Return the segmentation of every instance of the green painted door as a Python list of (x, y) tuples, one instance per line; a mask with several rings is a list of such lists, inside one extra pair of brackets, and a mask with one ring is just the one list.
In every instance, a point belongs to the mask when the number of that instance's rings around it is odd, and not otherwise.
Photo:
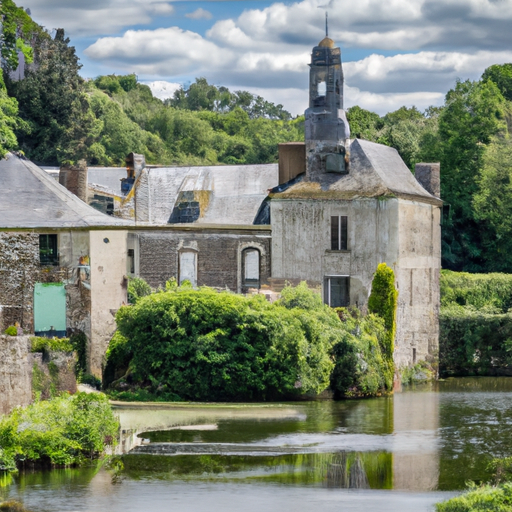
[(34, 331), (37, 336), (51, 336), (64, 337), (66, 334), (66, 294), (64, 284), (60, 283), (36, 283), (34, 291)]

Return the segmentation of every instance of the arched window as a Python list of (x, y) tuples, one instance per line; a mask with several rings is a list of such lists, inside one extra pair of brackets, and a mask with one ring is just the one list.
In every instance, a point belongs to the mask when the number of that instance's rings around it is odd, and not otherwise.
[(189, 250), (184, 250), (179, 253), (179, 284), (186, 280), (190, 281), (194, 287), (197, 286), (197, 252)]
[(247, 248), (242, 253), (242, 285), (245, 287), (259, 288), (260, 284), (260, 253), (258, 249), (252, 248)]

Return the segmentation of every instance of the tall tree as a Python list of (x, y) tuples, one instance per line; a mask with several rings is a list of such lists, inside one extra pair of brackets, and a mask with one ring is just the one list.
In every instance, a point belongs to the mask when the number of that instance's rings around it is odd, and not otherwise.
[(473, 207), (473, 197), (478, 189), (478, 176), (483, 164), (483, 154), (492, 137), (507, 134), (507, 128), (505, 120), (508, 107), (507, 103), (493, 81), (483, 82), (457, 81), (455, 88), (447, 93), (446, 104), (439, 117), (439, 125), (442, 199), (452, 207), (450, 217), (444, 219), (443, 234), (443, 266), (454, 270), (481, 271), (486, 269), (486, 260), (482, 239), (486, 229), (475, 217)]
[(20, 117), (26, 121), (26, 128), (17, 130), (17, 134), (20, 145), (29, 158), (41, 163), (58, 164), (65, 162), (74, 162), (88, 157), (88, 149), (93, 143), (101, 127), (91, 111), (83, 80), (78, 73), (81, 67), (75, 52), (75, 48), (69, 45), (69, 38), (65, 37), (64, 30), (58, 29), (53, 40), (47, 32), (42, 31), (36, 35), (34, 43), (34, 64), (27, 67), (25, 79), (17, 81), (7, 79), (6, 83), (9, 94), (17, 99), (20, 105)]

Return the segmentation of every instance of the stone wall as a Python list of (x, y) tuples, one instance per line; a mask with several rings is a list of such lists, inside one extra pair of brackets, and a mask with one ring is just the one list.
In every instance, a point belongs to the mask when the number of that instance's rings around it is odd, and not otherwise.
[(32, 370), (32, 359), (29, 350), (29, 340), (28, 336), (8, 336), (0, 335), (0, 415), (9, 413), (16, 405), (25, 406), (32, 402), (31, 378)]
[(139, 232), (140, 255), (139, 268), (139, 275), (153, 287), (163, 286), (171, 277), (179, 278), (179, 251), (195, 251), (197, 255), (197, 284), (220, 288), (225, 288), (238, 292), (244, 291), (242, 285), (242, 250), (254, 247), (260, 251), (260, 285), (267, 284), (270, 276), (270, 231), (265, 229), (259, 230), (252, 233), (245, 230), (208, 231), (199, 229), (191, 232), (172, 230), (153, 231)]
[(4, 332), (7, 327), (18, 322), (21, 327), (31, 332), (33, 328), (33, 294), (34, 286), (40, 270), (39, 261), (39, 236), (35, 233), (17, 233), (0, 233), (0, 333)]
[(46, 354), (30, 352), (31, 341), (29, 336), (12, 336), (0, 335), (0, 415), (9, 413), (17, 406), (26, 406), (32, 402), (35, 392), (39, 392), (41, 398), (46, 399), (53, 394), (65, 391), (75, 393), (77, 389), (75, 371), (76, 353), (52, 352)]

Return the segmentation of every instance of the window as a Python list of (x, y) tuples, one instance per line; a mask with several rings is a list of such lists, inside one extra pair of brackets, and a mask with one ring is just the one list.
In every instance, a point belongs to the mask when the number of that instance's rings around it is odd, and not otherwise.
[(59, 260), (57, 238), (57, 234), (44, 234), (39, 236), (39, 253), (40, 263), (43, 265), (59, 265)]
[(249, 248), (242, 251), (243, 271), (243, 286), (248, 287), (259, 288), (260, 280), (260, 254), (258, 250), (253, 248)]
[(347, 250), (347, 216), (331, 216), (331, 250)]
[(350, 299), (349, 286), (350, 278), (347, 276), (331, 276), (324, 279), (324, 302), (332, 307), (346, 307), (350, 305)]
[(197, 284), (197, 263), (196, 252), (192, 251), (183, 251), (179, 253), (179, 284), (181, 284), (186, 280), (190, 281), (194, 288)]
[(134, 275), (135, 273), (135, 250), (133, 249), (128, 249), (127, 254), (127, 267), (128, 273)]

